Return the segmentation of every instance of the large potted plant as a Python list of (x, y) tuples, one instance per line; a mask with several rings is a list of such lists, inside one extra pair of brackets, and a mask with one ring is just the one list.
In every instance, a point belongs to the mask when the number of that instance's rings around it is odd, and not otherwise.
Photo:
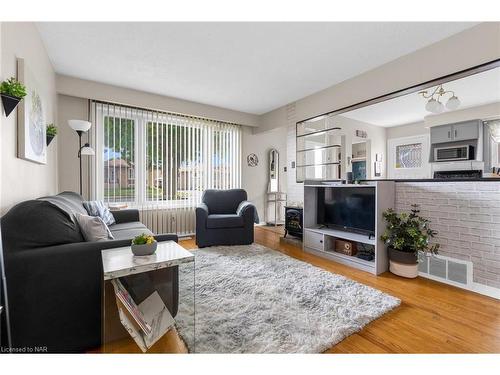
[(25, 86), (14, 78), (12, 78), (3, 81), (0, 85), (0, 92), (4, 109), (6, 116), (9, 116), (11, 112), (15, 109), (18, 104), (27, 94)]
[(411, 213), (396, 213), (393, 209), (389, 209), (383, 213), (383, 217), (387, 224), (386, 229), (381, 237), (387, 246), (391, 272), (400, 276), (410, 278), (414, 278), (418, 276), (418, 265), (419, 253), (428, 254), (437, 254), (439, 249), (439, 244), (430, 244), (430, 240), (438, 233), (429, 227), (430, 221), (424, 218), (419, 215), (420, 211), (417, 205), (412, 205)]

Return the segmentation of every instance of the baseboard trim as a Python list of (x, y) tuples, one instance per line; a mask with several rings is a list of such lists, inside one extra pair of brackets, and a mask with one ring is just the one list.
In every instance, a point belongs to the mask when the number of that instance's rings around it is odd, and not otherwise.
[(466, 290), (474, 292), (494, 298), (500, 300), (500, 289), (493, 287), (473, 282), (468, 285), (466, 285), (447, 280), (443, 279), (444, 278), (435, 277), (426, 273), (419, 272), (419, 276), (450, 285)]

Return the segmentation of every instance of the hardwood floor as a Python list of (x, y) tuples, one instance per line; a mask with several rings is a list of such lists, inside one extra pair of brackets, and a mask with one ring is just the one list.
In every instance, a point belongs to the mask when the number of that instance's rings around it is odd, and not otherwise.
[[(359, 332), (350, 336), (325, 352), (328, 353), (500, 353), (500, 301), (481, 295), (423, 278), (404, 279), (387, 272), (378, 277), (304, 252), (296, 246), (280, 242), (279, 238), (283, 228), (255, 227), (255, 241), (260, 244), (327, 270), (347, 277), (402, 299), (401, 306), (369, 324)], [(176, 333), (166, 336), (152, 348), (152, 352), (186, 352)], [(139, 352), (135, 344), (122, 342), (113, 346), (112, 352), (117, 353)], [(196, 249), (194, 239), (179, 241), (187, 249)]]

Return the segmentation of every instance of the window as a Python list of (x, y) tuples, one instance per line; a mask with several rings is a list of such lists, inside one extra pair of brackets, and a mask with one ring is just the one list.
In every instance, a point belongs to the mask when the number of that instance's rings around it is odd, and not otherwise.
[(422, 167), (422, 143), (415, 143), (411, 144), (407, 144), (401, 145), (396, 146), (396, 168), (418, 168)]
[(208, 188), (235, 188), (240, 186), (241, 127), (237, 125), (167, 113), (144, 110), (98, 102), (94, 102), (92, 113), (96, 137), (96, 177), (93, 183), (95, 196), (107, 202), (133, 202), (137, 204), (161, 204), (166, 206), (185, 207), (195, 206), (200, 200), (202, 192)]

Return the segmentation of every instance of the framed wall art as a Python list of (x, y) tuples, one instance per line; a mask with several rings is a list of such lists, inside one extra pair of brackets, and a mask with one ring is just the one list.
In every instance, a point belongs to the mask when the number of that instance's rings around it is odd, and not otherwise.
[(18, 57), (17, 62), (17, 70), (18, 80), (26, 86), (27, 94), (18, 106), (18, 157), (33, 162), (41, 164), (46, 164), (47, 160), (46, 130), (45, 126), (46, 122), (46, 96), (43, 87), (39, 86), (35, 76), (26, 64), (24, 59)]

